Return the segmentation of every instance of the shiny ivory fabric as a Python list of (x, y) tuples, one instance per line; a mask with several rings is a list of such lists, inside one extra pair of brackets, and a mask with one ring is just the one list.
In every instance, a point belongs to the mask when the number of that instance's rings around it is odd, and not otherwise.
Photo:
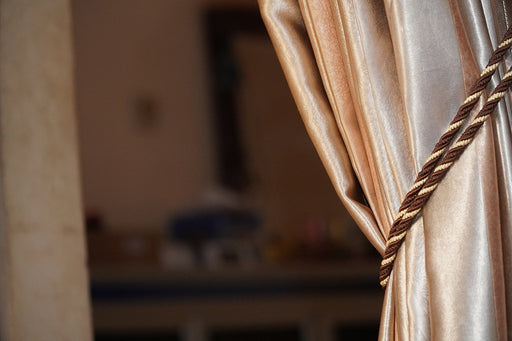
[[(512, 20), (512, 0), (337, 0), (260, 0), (261, 12), (307, 129), (342, 201), (367, 237), (381, 253), (396, 211), (419, 170), (442, 134)], [(379, 340), (512, 340), (512, 156), (511, 97), (509, 92), (492, 118), (482, 127), (475, 140), (451, 169), (430, 200), (420, 218), (413, 226), (399, 252), (383, 304)], [(502, 75), (512, 62), (510, 52), (498, 72)], [(495, 75), (491, 85), (499, 83)]]

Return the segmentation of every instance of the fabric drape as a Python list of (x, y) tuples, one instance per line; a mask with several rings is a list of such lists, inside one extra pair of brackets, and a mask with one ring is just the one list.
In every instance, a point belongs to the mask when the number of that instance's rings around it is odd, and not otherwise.
[[(259, 0), (261, 12), (305, 125), (341, 200), (358, 225), (379, 252), (383, 253), (388, 232), (402, 200), (438, 139), (445, 130), (499, 41), (512, 21), (512, 1), (448, 0), (382, 0)], [(419, 219), (415, 222), (399, 252), (384, 298), (379, 340), (506, 340), (512, 338), (512, 178), (511, 96), (509, 92), (500, 103), (492, 118), (485, 123), (473, 142), (454, 165), (431, 198)], [(474, 111), (478, 111), (504, 71), (512, 64), (512, 58), (509, 52)]]

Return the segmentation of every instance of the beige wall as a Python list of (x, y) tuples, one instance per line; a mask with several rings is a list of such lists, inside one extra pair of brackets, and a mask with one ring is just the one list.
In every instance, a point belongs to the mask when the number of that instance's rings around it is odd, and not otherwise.
[[(209, 126), (208, 95), (204, 49), (201, 33), (198, 1), (180, 0), (154, 0), (150, 1), (132, 0), (85, 0), (73, 2), (74, 23), (77, 64), (77, 95), (84, 189), (85, 209), (102, 212), (108, 225), (113, 228), (156, 228), (161, 226), (172, 212), (194, 205), (200, 198), (204, 189), (213, 183), (213, 149), (211, 132)], [(159, 116), (154, 128), (144, 129), (136, 124), (134, 102), (139, 96), (147, 96), (155, 100)]]
[[(205, 4), (226, 4), (230, 1), (153, 0), (149, 2), (138, 0), (77, 0), (74, 4), (78, 108), (82, 157), (85, 208), (103, 212), (108, 225), (114, 229), (159, 228), (172, 213), (198, 204), (205, 190), (214, 184), (214, 150), (210, 117), (211, 113), (204, 38), (201, 31), (200, 12)], [(301, 122), (271, 45), (266, 40), (250, 38), (237, 42), (235, 50), (247, 82), (240, 85), (241, 128), (243, 132), (254, 184), (245, 199), (263, 214), (266, 225), (272, 229), (297, 228), (312, 220), (351, 224), (331, 185)], [(133, 100), (146, 93), (157, 101), (161, 117), (160, 123), (154, 129), (144, 130), (135, 125)], [(255, 1), (243, 2), (254, 5)]]
[(260, 209), (269, 228), (273, 230), (280, 230), (285, 235), (297, 234), (302, 237), (309, 232), (304, 230), (309, 223), (326, 224), (342, 233), (342, 226), (351, 229), (356, 227), (340, 202), (304, 127), (286, 82), (274, 51), (268, 39), (248, 35), (235, 41), (235, 53), (243, 71), (239, 92), (241, 128), (245, 138), (248, 161), (255, 183), (250, 194), (253, 204)]

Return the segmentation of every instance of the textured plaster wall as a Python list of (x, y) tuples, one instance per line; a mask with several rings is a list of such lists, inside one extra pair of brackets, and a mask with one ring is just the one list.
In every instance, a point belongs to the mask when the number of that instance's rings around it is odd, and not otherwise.
[(74, 112), (70, 6), (68, 0), (1, 0), (0, 5), (0, 207), (0, 260), (0, 315), (2, 340), (91, 340), (91, 329), (79, 180), (76, 125)]

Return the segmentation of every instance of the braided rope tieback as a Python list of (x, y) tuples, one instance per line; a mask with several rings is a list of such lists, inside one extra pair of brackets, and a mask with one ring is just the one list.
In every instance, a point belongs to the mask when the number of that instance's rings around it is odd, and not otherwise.
[[(428, 179), (432, 175), (437, 175), (433, 178), (438, 179), (439, 172), (443, 171), (447, 172), (450, 164), (444, 162), (445, 158), (440, 166), (436, 167), (437, 164), (446, 151), (482, 94), (499, 65), (503, 56), (512, 44), (512, 26), (507, 31), (501, 42), (491, 56), (487, 65), (482, 72), (475, 85), (468, 96), (459, 109), (451, 123), (434, 148), (431, 154), (418, 174), (414, 183), (402, 202), (397, 215), (390, 230), (384, 256), (381, 265), (379, 276), (381, 286), (386, 287), (398, 250), (403, 242), (408, 230), (435, 188), (438, 186)], [(491, 98), (501, 86), (508, 88), (509, 77), (504, 77), (502, 82), (496, 89), (480, 112), (487, 112), (492, 106), (491, 113), (505, 92), (501, 97)], [(418, 196), (424, 199), (427, 192), (428, 196), (422, 205), (418, 206)], [(450, 153), (455, 146), (450, 150), (446, 156)], [(472, 128), (473, 122), (468, 128)], [(443, 178), (443, 174), (438, 182)]]
[[(393, 263), (399, 247), (403, 241), (405, 235), (422, 209), (425, 205), (435, 189), (447, 173), (452, 164), (456, 161), (471, 142), (482, 125), (492, 113), (501, 99), (502, 99), (512, 84), (512, 66), (504, 76), (502, 80), (488, 99), (484, 106), (463, 133), (454, 145), (450, 148), (441, 162), (434, 170), (407, 210), (407, 214), (403, 215), (397, 227), (396, 232), (398, 236), (403, 235), (398, 242), (393, 244), (396, 250), (387, 258), (383, 261), (384, 265), (388, 265)], [(389, 270), (389, 272), (381, 272), (381, 284), (384, 288), (389, 280), (389, 276), (392, 268), (386, 266), (385, 270)], [(387, 262), (384, 262), (386, 259), (391, 259)]]

